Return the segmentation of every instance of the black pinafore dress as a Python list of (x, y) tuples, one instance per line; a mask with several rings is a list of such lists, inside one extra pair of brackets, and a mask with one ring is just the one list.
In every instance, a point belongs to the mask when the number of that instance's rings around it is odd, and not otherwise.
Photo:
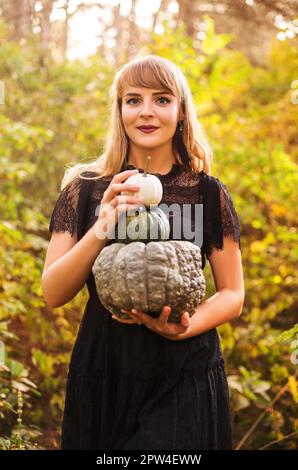
[[(221, 347), (217, 330), (213, 329), (197, 336), (179, 341), (168, 340), (143, 325), (133, 324), (123, 324), (114, 320), (101, 303), (97, 295), (93, 275), (91, 271), (87, 281), (89, 296), (81, 321), (69, 364), (62, 428), (61, 449), (133, 450), (177, 450), (232, 449), (233, 445), (228, 386)], [(213, 248), (222, 249), (223, 236), (232, 236), (240, 244), (240, 230), (239, 221), (227, 188), (218, 179), (203, 172), (196, 174), (183, 170), (176, 163), (167, 175), (156, 174), (163, 184), (163, 198), (161, 203), (204, 203), (204, 241), (202, 249), (203, 264)], [(77, 232), (79, 240), (97, 220), (95, 211), (105, 190), (111, 180), (109, 176), (91, 183), (76, 177), (61, 193), (53, 210), (49, 230)]]

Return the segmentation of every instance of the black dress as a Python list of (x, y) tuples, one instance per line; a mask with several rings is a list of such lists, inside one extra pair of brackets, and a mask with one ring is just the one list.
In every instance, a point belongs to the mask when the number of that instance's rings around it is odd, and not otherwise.
[[(87, 281), (89, 296), (72, 352), (69, 366), (62, 429), (61, 449), (132, 450), (233, 449), (228, 387), (221, 348), (217, 330), (213, 329), (194, 337), (178, 341), (169, 340), (149, 329), (144, 325), (120, 323), (104, 308), (97, 295), (93, 275), (91, 271)], [(222, 249), (224, 236), (231, 236), (240, 244), (240, 224), (227, 188), (219, 179), (202, 172), (198, 174), (182, 169), (175, 163), (166, 175), (157, 174), (163, 185), (163, 198), (161, 203), (172, 204), (203, 203), (204, 217), (202, 254), (203, 264), (214, 248)], [(97, 220), (99, 203), (112, 177), (106, 177), (91, 183), (76, 176), (61, 192), (52, 213), (49, 230), (74, 232), (81, 238)], [(95, 176), (90, 172), (84, 172), (88, 176)], [(128, 169), (135, 168), (129, 164)]]

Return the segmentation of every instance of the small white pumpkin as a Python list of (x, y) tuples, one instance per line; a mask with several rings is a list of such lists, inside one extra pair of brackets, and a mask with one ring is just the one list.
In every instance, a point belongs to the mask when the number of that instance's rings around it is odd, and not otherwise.
[[(139, 191), (133, 193), (133, 196), (137, 198), (142, 197), (144, 206), (149, 207), (158, 205), (162, 198), (163, 192), (162, 185), (158, 177), (147, 173), (147, 169), (148, 161), (152, 157), (147, 157), (144, 173), (135, 174), (127, 178), (125, 182), (131, 184), (136, 185), (140, 187)], [(132, 193), (128, 191), (122, 191), (121, 194), (124, 195), (131, 195)]]

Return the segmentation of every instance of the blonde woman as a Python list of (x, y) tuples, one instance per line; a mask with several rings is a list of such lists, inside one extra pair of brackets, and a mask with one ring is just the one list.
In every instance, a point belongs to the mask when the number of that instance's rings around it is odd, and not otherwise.
[[(197, 119), (191, 93), (185, 77), (177, 66), (165, 58), (155, 55), (148, 55), (125, 64), (116, 73), (111, 90), (111, 110), (110, 127), (104, 152), (90, 164), (79, 164), (66, 170), (61, 186), (61, 191), (52, 213), (49, 229), (52, 235), (47, 251), (42, 279), (43, 296), (50, 307), (56, 308), (70, 301), (87, 282), (89, 297), (73, 349), (69, 366), (62, 430), (61, 449), (162, 449), (233, 449), (228, 389), (221, 347), (216, 327), (240, 315), (243, 307), (244, 291), (240, 244), (240, 224), (230, 195), (225, 185), (216, 177), (210, 175), (212, 154), (202, 127)], [(165, 305), (158, 318), (143, 312), (126, 312), (130, 319), (125, 320), (110, 314), (102, 305), (97, 295), (92, 269), (95, 259), (106, 244), (113, 242), (108, 236), (98, 236), (111, 221), (116, 225), (121, 214), (141, 203), (134, 195), (138, 188), (129, 186), (126, 180), (132, 174), (144, 171), (145, 157), (151, 155), (150, 172), (159, 178), (163, 186), (163, 204), (203, 204), (203, 243), (201, 249), (204, 268), (207, 258), (211, 266), (217, 292), (199, 305), (194, 315), (184, 312), (179, 324), (166, 322), (171, 310)], [(193, 229), (199, 222), (192, 219), (189, 223)], [(123, 190), (129, 190), (130, 196), (120, 195)], [(174, 236), (171, 225), (170, 240)]]

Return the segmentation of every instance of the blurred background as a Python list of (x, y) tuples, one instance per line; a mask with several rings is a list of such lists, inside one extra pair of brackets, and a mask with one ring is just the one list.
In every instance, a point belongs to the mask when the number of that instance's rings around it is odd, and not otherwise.
[[(228, 375), (236, 449), (297, 449), (298, 424), (297, 413), (298, 396), (297, 379), (298, 350), (297, 291), (298, 112), (298, 2), (294, 0), (176, 0), (87, 1), (69, 0), (0, 0), (0, 257), (0, 449), (58, 449), (60, 444), (60, 428), (64, 403), (67, 367), (87, 296), (86, 287), (66, 306), (51, 310), (43, 301), (40, 282), (46, 250), (50, 236), (48, 229), (49, 219), (60, 190), (60, 184), (67, 165), (91, 161), (101, 153), (106, 133), (110, 106), (108, 91), (117, 68), (134, 57), (152, 53), (168, 58), (181, 68), (190, 85), (199, 118), (205, 129), (214, 153), (212, 172), (228, 187), (241, 222), (243, 263), (246, 291), (245, 305), (241, 316), (219, 328)], [(209, 296), (216, 290), (208, 264), (204, 272), (207, 278)]]

